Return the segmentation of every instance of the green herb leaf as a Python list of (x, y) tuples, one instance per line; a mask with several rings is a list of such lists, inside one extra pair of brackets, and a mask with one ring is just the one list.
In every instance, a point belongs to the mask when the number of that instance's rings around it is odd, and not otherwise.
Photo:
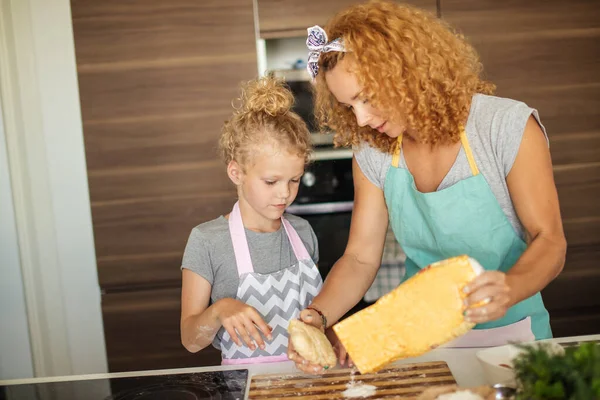
[(517, 398), (525, 400), (551, 400), (555, 399), (578, 400), (593, 400), (600, 399), (600, 344), (588, 342), (575, 346), (566, 348), (564, 354), (557, 354), (551, 351), (550, 346), (542, 343), (536, 346), (526, 345), (516, 345), (524, 351), (513, 360), (513, 364), (519, 388)]

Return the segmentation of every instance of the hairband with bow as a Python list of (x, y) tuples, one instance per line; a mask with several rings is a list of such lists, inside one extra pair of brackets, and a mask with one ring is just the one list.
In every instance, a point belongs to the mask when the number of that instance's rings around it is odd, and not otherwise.
[(306, 43), (307, 46), (310, 51), (308, 56), (307, 69), (313, 80), (317, 76), (318, 70), (318, 62), (321, 53), (335, 51), (346, 52), (341, 37), (329, 42), (325, 30), (316, 25), (307, 29), (308, 33), (308, 37)]

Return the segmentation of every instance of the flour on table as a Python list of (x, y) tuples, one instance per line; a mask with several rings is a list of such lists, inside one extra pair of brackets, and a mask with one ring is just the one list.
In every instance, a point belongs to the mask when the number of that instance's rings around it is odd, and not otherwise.
[(368, 397), (376, 393), (376, 387), (372, 385), (367, 385), (360, 382), (355, 383), (357, 384), (351, 385), (347, 385), (348, 389), (347, 389), (341, 394), (345, 397), (351, 398), (364, 397)]
[(345, 397), (348, 398), (368, 397), (376, 393), (376, 387), (371, 385), (367, 385), (360, 381), (355, 381), (355, 375), (358, 371), (357, 367), (353, 367), (350, 372), (350, 381), (346, 385), (347, 389), (341, 394)]

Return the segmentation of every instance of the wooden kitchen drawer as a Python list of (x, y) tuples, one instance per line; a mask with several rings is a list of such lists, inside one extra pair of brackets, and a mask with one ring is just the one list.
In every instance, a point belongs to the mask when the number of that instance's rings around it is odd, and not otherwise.
[[(600, 75), (597, 70), (600, 59), (597, 43), (600, 38), (600, 14), (597, 2), (584, 0), (560, 1), (537, 0), (517, 2), (505, 2), (493, 0), (440, 0), (442, 18), (457, 28), (478, 49), (484, 68), (484, 75), (498, 85), (498, 95), (525, 101), (531, 106), (539, 109), (543, 121), (551, 135), (595, 135), (594, 143), (598, 143), (600, 135)], [(582, 145), (581, 155), (571, 152), (573, 162), (587, 162), (581, 158), (591, 155)], [(562, 150), (553, 148), (553, 155)], [(567, 161), (559, 157), (561, 163)]]
[(565, 233), (569, 247), (574, 248), (600, 246), (600, 208), (597, 201), (600, 196), (600, 162), (593, 163), (576, 163), (564, 165), (555, 165), (554, 170), (555, 181), (559, 197), (561, 213)]
[(179, 342), (179, 311), (180, 263), (189, 233), (194, 226), (229, 210), (235, 198), (235, 189), (228, 178), (217, 151), (218, 136), (223, 123), (233, 112), (231, 100), (238, 96), (240, 83), (257, 77), (257, 62), (254, 5), (248, 0), (207, 1), (187, 0), (164, 1), (160, 0), (79, 0), (71, 2), (71, 8), (95, 245), (100, 285), (104, 293), (103, 312), (110, 368), (114, 371), (145, 368), (204, 365), (216, 352), (190, 356)]
[(600, 295), (597, 294), (600, 287), (600, 268), (598, 268), (598, 261), (600, 258), (600, 246), (591, 246), (578, 248), (574, 247), (568, 250), (564, 269), (561, 274), (542, 291), (543, 296), (546, 307), (551, 311), (562, 311), (584, 307), (597, 307), (600, 311)]
[(569, 248), (564, 269), (562, 273), (542, 291), (544, 302), (550, 314), (551, 324), (555, 336), (570, 336), (596, 334), (600, 332), (600, 296), (598, 296), (598, 288), (600, 288), (600, 270), (597, 266), (600, 255), (600, 245), (581, 247), (573, 246)]
[(182, 345), (180, 339), (180, 288), (167, 288), (162, 289), (106, 294), (102, 295), (102, 304), (109, 371), (114, 372), (156, 369), (193, 367), (219, 365), (221, 361), (220, 351), (211, 346), (195, 354), (189, 353)]
[[(328, 20), (338, 12), (351, 5), (356, 3), (365, 2), (354, 0), (330, 0), (326, 1), (318, 0), (258, 0), (258, 22), (261, 37), (266, 39), (271, 38), (293, 37), (306, 36), (307, 32), (307, 28), (316, 25), (324, 26)], [(437, 11), (436, 0), (410, 0), (405, 2), (425, 9), (435, 14)]]
[(91, 207), (93, 212), (97, 259), (100, 285), (106, 290), (129, 288), (133, 290), (141, 286), (178, 287), (181, 281), (180, 267), (183, 254), (190, 232), (197, 225), (212, 219), (230, 210), (235, 201), (235, 194), (233, 187), (226, 191), (219, 191), (198, 195), (190, 195), (179, 198), (146, 199), (135, 202), (117, 202)]
[(551, 325), (554, 337), (563, 337), (583, 335), (590, 335), (600, 333), (600, 307), (593, 307), (589, 308), (574, 309), (551, 313), (550, 317)]

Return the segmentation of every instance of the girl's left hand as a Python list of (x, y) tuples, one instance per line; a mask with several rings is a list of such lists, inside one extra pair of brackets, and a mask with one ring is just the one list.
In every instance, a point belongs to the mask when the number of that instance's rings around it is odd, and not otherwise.
[(486, 271), (478, 276), (463, 289), (467, 295), (465, 302), (467, 308), (465, 316), (468, 321), (479, 324), (499, 319), (504, 316), (510, 306), (511, 301), (510, 292), (510, 287), (507, 282), (507, 277), (505, 273), (498, 271)]

